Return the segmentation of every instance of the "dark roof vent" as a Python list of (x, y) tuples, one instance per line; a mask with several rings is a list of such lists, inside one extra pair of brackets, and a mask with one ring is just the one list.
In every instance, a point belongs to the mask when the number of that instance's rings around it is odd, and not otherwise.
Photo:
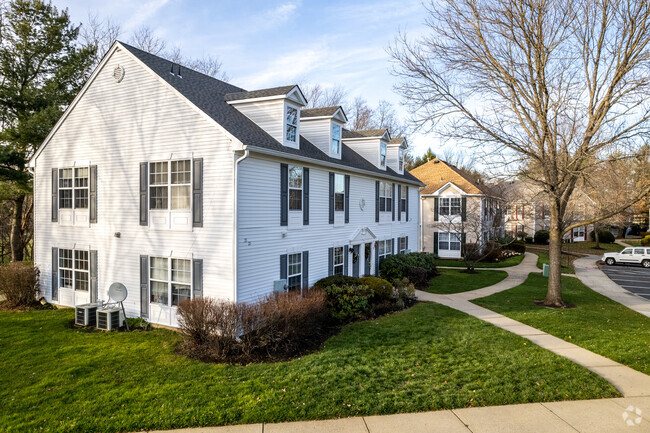
[(440, 161), (436, 159), (435, 161), (434, 159), (434, 164), (438, 164)]

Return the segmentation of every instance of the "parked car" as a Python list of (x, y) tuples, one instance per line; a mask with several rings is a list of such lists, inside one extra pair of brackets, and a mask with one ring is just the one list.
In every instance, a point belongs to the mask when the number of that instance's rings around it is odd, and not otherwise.
[(633, 263), (634, 264), (640, 264), (646, 268), (650, 268), (650, 248), (644, 247), (629, 247), (619, 252), (605, 253), (601, 259), (608, 265), (614, 265), (618, 263), (623, 264)]

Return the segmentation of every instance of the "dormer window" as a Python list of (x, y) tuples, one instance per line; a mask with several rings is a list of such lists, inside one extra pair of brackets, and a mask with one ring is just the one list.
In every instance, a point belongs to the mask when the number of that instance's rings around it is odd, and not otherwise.
[(402, 172), (404, 168), (404, 151), (403, 149), (399, 149), (399, 171)]
[(385, 169), (386, 165), (386, 157), (387, 147), (386, 143), (382, 141), (380, 145), (380, 167)]
[(341, 129), (341, 126), (337, 124), (333, 124), (332, 127), (331, 151), (332, 156), (333, 155), (338, 155), (340, 152)]
[(295, 107), (288, 106), (286, 113), (286, 140), (292, 142), (296, 143), (296, 137), (298, 122), (298, 111)]

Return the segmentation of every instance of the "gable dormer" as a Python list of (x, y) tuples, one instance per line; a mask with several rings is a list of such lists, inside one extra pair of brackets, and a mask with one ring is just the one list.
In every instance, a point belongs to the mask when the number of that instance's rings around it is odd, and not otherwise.
[(405, 157), (408, 146), (405, 137), (395, 137), (388, 143), (387, 154), (387, 165), (396, 172), (400, 174), (404, 174), (404, 167)]
[(354, 131), (346, 130), (343, 131), (343, 142), (350, 147), (356, 152), (380, 169), (385, 170), (387, 166), (388, 150), (388, 143), (392, 140), (387, 129), (373, 129), (369, 130)]
[(306, 105), (306, 99), (297, 85), (292, 85), (246, 92), (229, 93), (224, 96), (225, 101), (237, 109), (283, 145), (298, 149), (299, 145), (301, 108)]
[(304, 137), (330, 157), (337, 159), (341, 159), (341, 155), (343, 131), (343, 126), (348, 121), (343, 109), (339, 106), (332, 107), (305, 109), (301, 110), (301, 133)]

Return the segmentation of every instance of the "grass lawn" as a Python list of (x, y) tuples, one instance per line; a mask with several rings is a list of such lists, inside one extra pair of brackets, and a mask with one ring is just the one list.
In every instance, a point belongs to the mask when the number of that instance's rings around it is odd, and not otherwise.
[(545, 298), (547, 279), (532, 273), (522, 285), (494, 295), (471, 301), (477, 304), (529, 325), (647, 374), (650, 374), (650, 319), (623, 306), (591, 290), (574, 277), (563, 277), (563, 296), (565, 301), (577, 305), (575, 309), (551, 309), (535, 305), (532, 301)]
[[(641, 243), (641, 239), (622, 239), (622, 241), (632, 246), (642, 246)], [(621, 248), (623, 248), (622, 245)]]
[[(501, 262), (495, 263), (486, 263), (480, 262), (475, 264), (475, 268), (498, 268), (514, 266), (520, 264), (524, 257), (524, 254), (519, 256), (515, 256), (508, 258)], [(466, 267), (465, 262), (460, 259), (438, 259), (436, 263), (438, 266), (461, 267)]]
[[(561, 271), (563, 273), (574, 274), (573, 261), (579, 257), (562, 254), (561, 264), (562, 262)], [(543, 269), (543, 264), (549, 264), (549, 253), (546, 251), (536, 250), (530, 249), (530, 252), (536, 254), (538, 257), (537, 264), (537, 268)], [(569, 260), (570, 266), (566, 266), (567, 260)]]
[(477, 271), (473, 274), (462, 273), (462, 270), (450, 269), (440, 269), (441, 274), (431, 280), (429, 287), (427, 291), (431, 293), (444, 294), (450, 294), (464, 292), (478, 289), (495, 284), (505, 279), (508, 275), (506, 271), (486, 270)]
[(566, 251), (567, 249), (571, 252), (575, 252), (579, 253), (600, 255), (605, 252), (617, 252), (621, 251), (624, 247), (618, 244), (614, 243), (608, 244), (600, 242), (600, 249), (594, 249), (595, 245), (595, 242), (589, 241), (585, 241), (583, 242), (576, 242), (564, 245), (562, 250)]
[(157, 329), (151, 332), (115, 333), (87, 333), (68, 328), (73, 310), (43, 311), (23, 313), (0, 312), (0, 431), (114, 432), (240, 423), (271, 422), (422, 411), (463, 407), (571, 399), (589, 399), (619, 396), (618, 392), (602, 378), (519, 337), (467, 315), (437, 304), (421, 303), (408, 310), (376, 320), (352, 324), (326, 342), (322, 351), (288, 362), (244, 366), (208, 365), (175, 355), (174, 346), (180, 337), (172, 331)]

